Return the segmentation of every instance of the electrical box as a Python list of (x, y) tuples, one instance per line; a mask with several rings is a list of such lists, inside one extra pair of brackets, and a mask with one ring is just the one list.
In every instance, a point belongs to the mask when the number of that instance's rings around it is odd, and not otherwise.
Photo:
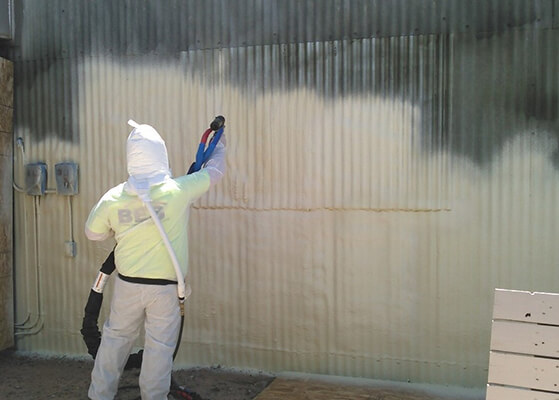
[(63, 162), (55, 164), (55, 175), (56, 179), (57, 193), (61, 195), (74, 195), (78, 194), (78, 165), (73, 162)]
[(77, 250), (77, 246), (76, 242), (72, 240), (73, 241), (66, 241), (65, 244), (65, 255), (68, 257), (76, 257)]
[(13, 40), (13, 0), (0, 0), (0, 39), (6, 39)]
[(25, 180), (26, 186), (25, 186), (27, 194), (35, 196), (39, 196), (44, 195), (46, 190), (47, 184), (47, 165), (43, 162), (37, 162), (35, 163), (31, 163), (26, 165), (26, 175)]

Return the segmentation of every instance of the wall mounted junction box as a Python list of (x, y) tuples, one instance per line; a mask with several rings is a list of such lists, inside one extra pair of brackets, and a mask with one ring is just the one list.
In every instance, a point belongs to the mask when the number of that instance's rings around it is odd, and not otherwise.
[(55, 164), (55, 173), (56, 181), (57, 193), (61, 195), (78, 195), (78, 164), (71, 162), (63, 162)]
[(14, 0), (0, 0), (0, 39), (6, 39), (13, 40), (14, 29), (13, 25), (14, 15), (13, 4)]
[(43, 162), (37, 162), (25, 165), (26, 172), (25, 179), (25, 189), (26, 193), (30, 195), (39, 196), (44, 195), (47, 185), (47, 165)]
[(71, 240), (72, 241), (65, 241), (64, 246), (65, 244), (65, 255), (68, 257), (75, 257), (77, 253), (77, 245), (75, 241)]

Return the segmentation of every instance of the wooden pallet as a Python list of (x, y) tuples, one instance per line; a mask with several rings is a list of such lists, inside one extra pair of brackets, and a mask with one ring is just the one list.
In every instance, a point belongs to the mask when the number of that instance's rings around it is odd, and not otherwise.
[(496, 289), (494, 303), (487, 391), (486, 400), (559, 400), (559, 294)]

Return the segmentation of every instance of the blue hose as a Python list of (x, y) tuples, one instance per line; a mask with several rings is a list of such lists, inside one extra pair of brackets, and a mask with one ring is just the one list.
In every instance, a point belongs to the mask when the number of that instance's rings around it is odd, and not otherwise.
[(211, 156), (224, 131), (224, 127), (221, 127), (214, 135), (209, 144), (206, 150), (206, 143), (202, 142), (199, 144), (193, 169), (192, 173), (193, 172), (199, 171), (202, 167), (208, 160)]

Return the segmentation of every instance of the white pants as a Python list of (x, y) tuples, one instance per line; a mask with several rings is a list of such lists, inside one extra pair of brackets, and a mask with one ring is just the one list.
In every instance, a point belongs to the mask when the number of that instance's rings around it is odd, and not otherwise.
[(119, 380), (129, 355), (143, 323), (145, 330), (145, 339), (143, 357), (139, 381), (142, 400), (166, 400), (169, 392), (174, 350), (176, 345), (180, 323), (180, 313), (176, 285), (149, 285), (132, 283), (116, 278), (110, 314), (103, 328), (102, 338), (91, 376), (91, 383), (88, 394), (92, 400), (113, 400), (117, 392)]

